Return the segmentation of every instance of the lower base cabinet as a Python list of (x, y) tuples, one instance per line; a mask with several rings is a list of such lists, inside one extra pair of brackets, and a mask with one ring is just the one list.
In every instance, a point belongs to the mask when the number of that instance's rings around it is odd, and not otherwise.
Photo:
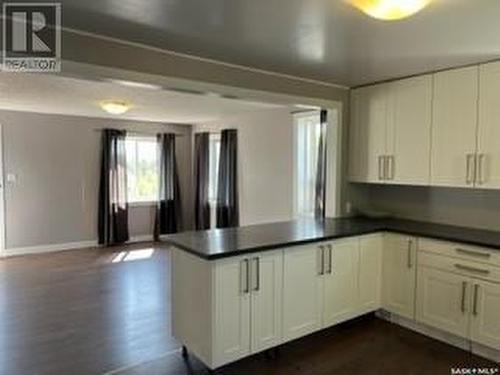
[(283, 341), (288, 341), (380, 308), (380, 279), (382, 259), (382, 234), (374, 234), (365, 236), (338, 240), (299, 248), (287, 249), (284, 253), (284, 272), (283, 293), (284, 297), (283, 324)]
[(373, 234), (210, 261), (204, 260), (181, 250), (174, 250), (172, 273), (173, 319), (173, 333), (178, 340), (212, 369), (352, 318), (382, 308), (393, 313), (500, 351), (500, 257), (485, 250), (456, 244), (436, 243), (430, 240), (389, 233)]
[(473, 308), (471, 322), (471, 340), (478, 343), (500, 350), (500, 284), (478, 280), (473, 280)]
[(439, 270), (421, 266), (418, 271), (417, 299), (416, 312), (416, 321), (438, 328), (442, 330), (462, 337), (466, 337), (468, 333), (470, 297), (471, 298), (470, 288), (468, 279), (462, 276)]
[(413, 237), (388, 233), (384, 239), (383, 262), (383, 306), (386, 311), (402, 316), (409, 319), (414, 319), (416, 280), (416, 267), (417, 239)]

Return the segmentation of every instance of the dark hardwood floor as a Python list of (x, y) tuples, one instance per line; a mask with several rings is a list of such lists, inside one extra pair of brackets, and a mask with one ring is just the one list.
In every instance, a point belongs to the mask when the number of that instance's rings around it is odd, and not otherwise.
[[(170, 251), (160, 245), (141, 244), (107, 249), (90, 249), (4, 259), (0, 261), (0, 375), (88, 374), (147, 375), (207, 373), (205, 367), (191, 355), (187, 362), (183, 360), (178, 343), (171, 337), (170, 320), (170, 292), (169, 283)], [(380, 320), (371, 315), (282, 346), (276, 358), (260, 354), (222, 368), (217, 373), (230, 374), (451, 374), (451, 367), (467, 366), (492, 367), (499, 365), (447, 345)]]

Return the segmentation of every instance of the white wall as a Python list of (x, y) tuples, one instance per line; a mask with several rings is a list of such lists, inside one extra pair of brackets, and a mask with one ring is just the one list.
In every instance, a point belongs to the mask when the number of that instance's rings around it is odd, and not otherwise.
[(237, 128), (239, 145), (239, 171), (240, 213), (240, 225), (246, 225), (269, 222), (288, 220), (293, 219), (293, 118), (288, 108), (265, 110), (239, 116), (227, 117), (215, 122), (197, 125), (194, 127), (197, 132), (205, 130), (217, 131), (226, 128)]
[[(17, 180), (14, 184), (6, 181), (5, 188), (6, 212), (6, 249), (90, 241), (95, 241), (97, 237), (97, 209), (100, 156), (100, 132), (95, 129), (111, 127), (148, 132), (173, 131), (186, 134), (178, 138), (177, 151), (181, 188), (181, 192), (185, 198), (184, 212), (188, 223), (191, 219), (191, 214), (187, 203), (191, 195), (191, 126), (150, 123), (69, 116), (4, 111), (0, 111), (0, 122), (3, 126), (4, 174), (16, 174)], [(130, 216), (130, 231), (132, 236), (148, 235), (152, 233), (153, 216), (153, 207), (131, 207)]]

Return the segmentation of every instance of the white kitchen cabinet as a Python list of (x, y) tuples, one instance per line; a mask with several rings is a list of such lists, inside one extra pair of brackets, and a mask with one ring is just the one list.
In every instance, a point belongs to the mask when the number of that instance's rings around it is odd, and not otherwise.
[(425, 75), (399, 81), (366, 87), (353, 90), (351, 97), (352, 111), (350, 133), (350, 157), (349, 176), (351, 181), (358, 182), (400, 184), (425, 185), (429, 183), (432, 92), (432, 75)]
[(226, 259), (216, 262), (214, 278), (215, 278), (215, 344), (214, 349), (217, 360), (224, 363), (279, 345), (282, 337), (282, 295), (282, 274), (283, 258), (282, 251), (261, 252), (247, 257)]
[(466, 337), (468, 333), (469, 313), (471, 294), (471, 283), (469, 278), (456, 274), (422, 266), (419, 266), (418, 274), (416, 316), (416, 321), (438, 328), (442, 330), (462, 337)]
[(323, 293), (324, 306), (323, 327), (327, 327), (346, 320), (358, 315), (358, 304), (359, 240), (357, 237), (348, 239), (340, 240), (324, 245), (326, 254)]
[(250, 335), (250, 304), (251, 300), (249, 280), (250, 265), (248, 258), (237, 258), (222, 259), (216, 263), (214, 277), (215, 288), (214, 290), (215, 312), (214, 321), (215, 333), (214, 348), (215, 356), (219, 362), (230, 362), (250, 354), (251, 350)]
[(359, 285), (359, 292), (358, 311), (360, 314), (378, 310), (381, 306), (382, 276), (382, 261), (384, 234), (379, 233), (360, 237), (359, 244), (359, 269), (358, 273)]
[(477, 147), (477, 162), (476, 187), (481, 188), (500, 188), (500, 147), (498, 147), (498, 141), (500, 138), (500, 128), (499, 124), (500, 112), (500, 62), (494, 62), (479, 66), (479, 73), (479, 101)]
[(352, 91), (351, 125), (349, 130), (350, 134), (350, 142), (349, 176), (351, 181), (359, 182), (380, 183), (384, 182), (384, 167), (383, 162), (387, 147), (386, 142), (387, 117), (388, 85), (383, 84), (360, 88)]
[(385, 236), (384, 242), (383, 259), (383, 308), (388, 311), (410, 319), (414, 319), (416, 276), (416, 238), (408, 236), (389, 233)]
[(431, 157), (431, 185), (440, 186), (446, 186), (465, 187), (474, 186), (477, 124), (478, 80), (478, 66), (470, 67), (441, 72), (434, 74), (434, 86), (432, 119), (433, 117)]
[(428, 185), (430, 180), (431, 126), (432, 92), (432, 75), (424, 75), (390, 83), (389, 96), (387, 132), (387, 183), (413, 185)]
[(283, 337), (285, 341), (291, 340), (313, 332), (321, 328), (322, 306), (323, 297), (322, 292), (323, 281), (321, 277), (323, 273), (322, 260), (324, 257), (322, 251), (317, 244), (293, 248), (285, 249), (283, 264)]
[(471, 340), (478, 343), (488, 346), (500, 351), (500, 284), (491, 282), (473, 279), (471, 322)]
[(252, 273), (251, 278), (252, 282), (251, 289), (251, 351), (254, 353), (279, 345), (282, 337), (282, 297), (283, 255), (281, 250), (276, 252), (266, 252), (250, 257), (251, 267)]

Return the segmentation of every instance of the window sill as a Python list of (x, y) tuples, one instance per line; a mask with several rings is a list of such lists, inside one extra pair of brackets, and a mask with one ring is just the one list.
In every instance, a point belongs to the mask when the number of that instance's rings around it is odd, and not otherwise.
[(132, 202), (128, 202), (129, 206), (132, 207), (149, 207), (154, 206), (158, 203), (155, 201), (136, 201)]

